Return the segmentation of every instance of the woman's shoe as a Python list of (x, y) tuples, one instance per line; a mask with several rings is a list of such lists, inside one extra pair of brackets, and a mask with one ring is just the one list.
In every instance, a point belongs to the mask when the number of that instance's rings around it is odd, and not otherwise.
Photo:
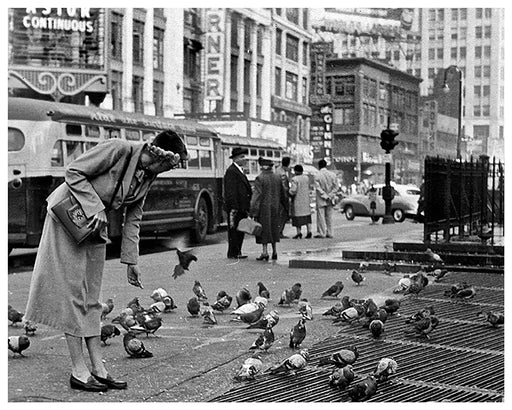
[(71, 374), (70, 381), (70, 387), (73, 389), (94, 392), (104, 392), (108, 390), (108, 385), (98, 382), (93, 376), (89, 376), (87, 382), (83, 382), (72, 375)]
[(261, 261), (263, 260), (268, 261), (269, 259), (269, 255), (267, 254), (261, 254), (260, 256), (256, 258), (256, 260)]
[(278, 258), (278, 257), (277, 253), (273, 253), (275, 254), (272, 254), (272, 260), (277, 260)]
[(301, 239), (302, 238), (302, 234), (300, 233), (299, 233), (292, 238), (294, 239)]
[(105, 385), (109, 388), (114, 389), (119, 389), (119, 390), (128, 388), (127, 387), (127, 382), (113, 379), (108, 373), (106, 378), (103, 378), (92, 373), (92, 376), (99, 382)]
[(310, 232), (308, 232), (305, 238), (308, 239), (312, 238), (312, 233)]

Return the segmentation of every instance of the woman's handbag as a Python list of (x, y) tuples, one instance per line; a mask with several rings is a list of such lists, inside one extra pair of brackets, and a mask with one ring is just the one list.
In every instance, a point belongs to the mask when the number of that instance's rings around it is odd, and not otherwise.
[(237, 229), (238, 231), (246, 233), (252, 235), (258, 236), (261, 234), (262, 230), (262, 225), (252, 219), (248, 218), (244, 218), (239, 221)]
[[(66, 231), (76, 243), (78, 245), (85, 241), (94, 231), (94, 225), (91, 223), (94, 218), (86, 218), (85, 213), (78, 201), (70, 191), (68, 196), (52, 207), (53, 212), (60, 222)], [(132, 151), (131, 149), (129, 155), (127, 158), (122, 172), (118, 181), (110, 202), (106, 210), (110, 209), (113, 201), (119, 189), (125, 174), (132, 155)]]

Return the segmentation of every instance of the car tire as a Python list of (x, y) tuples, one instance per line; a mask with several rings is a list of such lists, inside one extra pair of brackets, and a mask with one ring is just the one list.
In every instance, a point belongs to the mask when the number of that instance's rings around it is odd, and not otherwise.
[(402, 222), (404, 221), (406, 216), (404, 211), (402, 209), (398, 208), (392, 210), (392, 215), (395, 222)]
[(347, 220), (353, 220), (355, 216), (354, 213), (353, 207), (351, 206), (346, 206), (344, 209), (345, 216)]

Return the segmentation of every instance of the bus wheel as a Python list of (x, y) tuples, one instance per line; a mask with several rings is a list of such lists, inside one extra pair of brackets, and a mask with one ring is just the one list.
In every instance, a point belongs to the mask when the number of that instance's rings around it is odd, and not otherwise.
[(199, 243), (203, 242), (206, 238), (208, 228), (209, 224), (209, 211), (208, 206), (204, 198), (200, 198), (198, 203), (197, 210), (195, 217), (196, 221), (195, 226), (192, 232), (192, 239), (194, 243)]

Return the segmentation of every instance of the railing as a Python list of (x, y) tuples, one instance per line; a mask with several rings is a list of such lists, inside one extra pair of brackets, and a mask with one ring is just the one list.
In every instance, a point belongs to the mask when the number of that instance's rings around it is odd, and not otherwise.
[(461, 161), (437, 157), (426, 157), (425, 162), (425, 205), (424, 228), (424, 242), (439, 241), (448, 241), (456, 237), (460, 239), (477, 237), (484, 243), (494, 244), (498, 236), (504, 237), (504, 164), (494, 158), (491, 163), (488, 156), (483, 155), (477, 160)]

